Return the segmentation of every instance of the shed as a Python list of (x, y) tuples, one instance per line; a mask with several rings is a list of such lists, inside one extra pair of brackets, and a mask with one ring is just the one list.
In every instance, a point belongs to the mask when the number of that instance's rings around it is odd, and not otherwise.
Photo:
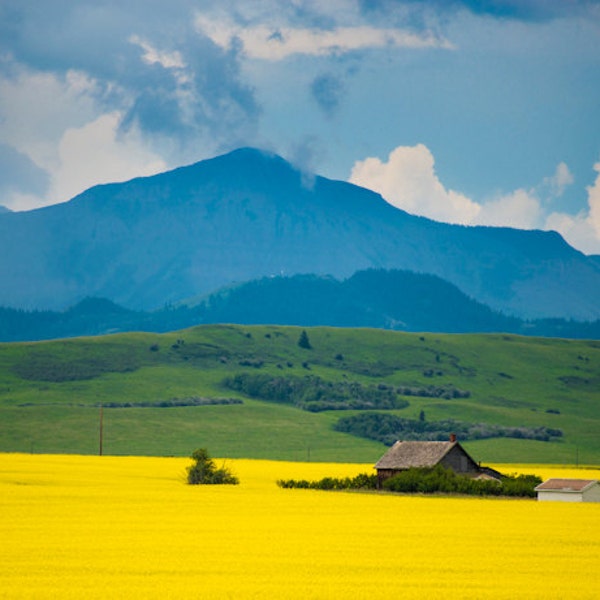
[(598, 480), (588, 479), (569, 479), (551, 478), (536, 487), (537, 497), (538, 501), (586, 502), (600, 502), (600, 484)]
[(375, 465), (377, 471), (379, 487), (387, 479), (402, 471), (412, 468), (434, 467), (438, 465), (451, 469), (457, 473), (474, 477), (485, 476), (495, 477), (496, 472), (490, 469), (481, 468), (464, 449), (453, 435), (448, 442), (436, 441), (397, 441), (381, 458)]

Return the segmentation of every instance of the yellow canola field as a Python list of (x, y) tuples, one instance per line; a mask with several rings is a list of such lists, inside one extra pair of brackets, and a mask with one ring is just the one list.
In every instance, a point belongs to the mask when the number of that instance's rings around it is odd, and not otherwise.
[[(107, 457), (0, 454), (0, 598), (214, 598), (464, 598), (595, 599), (600, 597), (600, 504), (544, 503), (528, 500), (431, 497), (280, 489), (274, 484), (277, 479), (352, 475), (369, 470), (372, 466), (231, 460), (225, 462), (241, 480), (240, 486), (189, 486), (185, 484), (186, 458)], [(600, 470), (570, 471), (545, 467), (523, 469), (504, 465), (504, 472), (534, 472), (545, 478), (551, 476), (600, 477)]]

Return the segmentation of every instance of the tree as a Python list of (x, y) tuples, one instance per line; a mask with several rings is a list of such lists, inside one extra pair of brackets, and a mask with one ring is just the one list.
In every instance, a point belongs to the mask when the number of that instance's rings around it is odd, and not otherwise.
[(210, 456), (206, 448), (201, 448), (194, 451), (190, 457), (196, 462), (187, 468), (187, 482), (192, 485), (205, 484), (238, 484), (239, 480), (225, 467), (217, 468), (214, 461)]
[(305, 349), (312, 349), (308, 336), (305, 330), (302, 330), (298, 342), (298, 346)]

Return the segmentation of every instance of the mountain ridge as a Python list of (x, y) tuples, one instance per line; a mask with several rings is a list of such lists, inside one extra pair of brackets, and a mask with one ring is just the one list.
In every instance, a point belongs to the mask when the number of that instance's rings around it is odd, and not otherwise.
[(205, 297), (188, 300), (150, 312), (131, 311), (102, 298), (86, 298), (64, 311), (25, 311), (0, 307), (0, 342), (35, 341), (70, 337), (93, 336), (132, 331), (161, 332), (180, 330), (199, 325), (226, 323), (241, 325), (287, 325), (307, 327), (324, 326), (343, 328), (371, 328), (410, 332), (461, 333), (509, 333), (529, 336), (580, 339), (600, 339), (600, 320), (592, 322), (577, 322), (561, 319), (524, 321), (495, 311), (462, 293), (457, 287), (435, 276), (402, 271), (367, 270), (358, 272), (341, 281), (329, 276), (303, 275), (267, 277), (239, 284), (232, 284)]
[(209, 293), (227, 284), (273, 275), (307, 273), (345, 278), (364, 268), (405, 269), (442, 276), (477, 300), (497, 310), (527, 318), (559, 317), (589, 320), (600, 318), (600, 264), (569, 246), (557, 233), (499, 228), (450, 225), (411, 215), (388, 204), (381, 196), (363, 188), (300, 171), (277, 155), (246, 148), (153, 176), (95, 186), (67, 202), (27, 212), (3, 214), (0, 224), (0, 276), (5, 283), (0, 290), (0, 305), (26, 309), (45, 308), (60, 309), (88, 296), (105, 297), (131, 309), (146, 310), (188, 297)]

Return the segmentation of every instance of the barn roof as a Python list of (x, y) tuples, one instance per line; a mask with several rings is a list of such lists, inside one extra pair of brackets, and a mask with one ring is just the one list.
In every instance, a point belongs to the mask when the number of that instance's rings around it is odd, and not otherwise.
[(419, 441), (397, 441), (381, 458), (374, 467), (377, 469), (407, 469), (413, 467), (429, 467), (434, 466), (439, 463), (448, 452), (455, 446), (460, 446), (459, 442)]
[(550, 478), (535, 488), (536, 491), (549, 491), (572, 492), (582, 492), (584, 491), (593, 485), (598, 483), (598, 480), (580, 479), (572, 479)]

